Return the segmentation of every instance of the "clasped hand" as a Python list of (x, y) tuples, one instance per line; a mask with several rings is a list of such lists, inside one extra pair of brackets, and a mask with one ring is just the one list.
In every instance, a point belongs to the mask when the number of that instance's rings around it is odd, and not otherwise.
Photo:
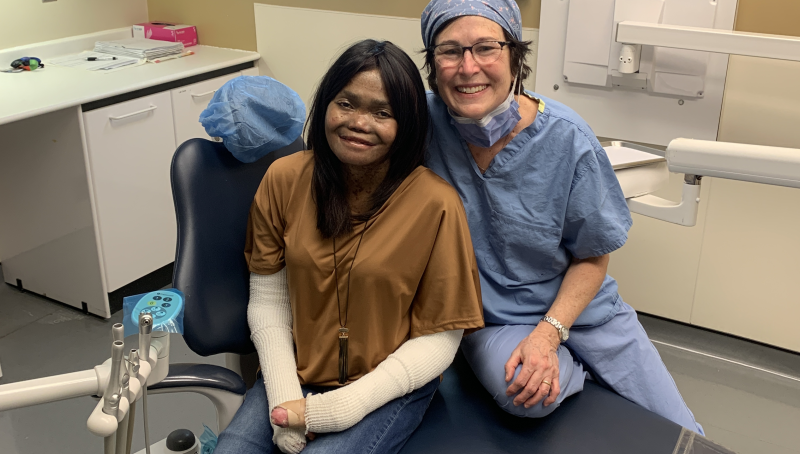
[(508, 387), (506, 393), (509, 397), (517, 394), (513, 401), (515, 407), (524, 404), (525, 408), (529, 408), (537, 404), (544, 399), (543, 406), (548, 406), (554, 403), (560, 393), (559, 374), (559, 363), (557, 352), (560, 340), (556, 329), (547, 323), (540, 323), (529, 336), (522, 340), (512, 353), (505, 366), (505, 381), (510, 382), (513, 378), (517, 366), (521, 364), (521, 369), (518, 375)]
[[(274, 408), (271, 413), (271, 422), (278, 427), (287, 428), (293, 428), (306, 429), (305, 418), (306, 398), (295, 400), (286, 402), (279, 405)], [(311, 441), (315, 438), (315, 434), (309, 431), (306, 435)]]

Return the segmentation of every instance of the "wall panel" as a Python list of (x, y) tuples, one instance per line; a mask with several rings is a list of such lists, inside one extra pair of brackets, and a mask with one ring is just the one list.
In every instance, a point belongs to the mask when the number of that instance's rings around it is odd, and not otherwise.
[[(708, 213), (691, 323), (791, 349), (800, 352), (800, 336), (795, 324), (800, 317), (800, 238), (800, 190), (726, 180), (715, 180)], [(722, 141), (794, 148), (800, 148), (800, 87), (800, 63), (744, 57), (731, 57), (718, 141)], [(755, 321), (755, 317), (764, 317), (766, 321)]]
[[(147, 0), (150, 20), (172, 21), (197, 25), (200, 43), (210, 45), (256, 51), (256, 39), (253, 0)], [(419, 18), (428, 0), (383, 1), (379, 0), (261, 0), (254, 2), (274, 5), (335, 11), (412, 18)], [(538, 28), (541, 0), (518, 0), (525, 27)], [(291, 46), (293, 36), (303, 33), (324, 41), (327, 37), (307, 24), (297, 23), (293, 32), (285, 37), (285, 46)]]
[[(639, 311), (689, 323), (691, 316), (704, 231), (707, 204), (701, 203), (696, 226), (689, 228), (665, 222), (633, 213), (633, 223), (628, 240), (622, 248), (612, 253), (608, 273), (618, 281), (620, 294), (624, 301)], [(676, 202), (680, 200), (683, 182), (683, 174), (670, 174), (669, 186), (653, 194)], [(712, 185), (704, 181), (701, 191), (701, 200), (707, 200)]]
[(773, 34), (800, 36), (800, 3), (796, 0), (739, 0), (738, 16), (736, 27), (737, 31)]

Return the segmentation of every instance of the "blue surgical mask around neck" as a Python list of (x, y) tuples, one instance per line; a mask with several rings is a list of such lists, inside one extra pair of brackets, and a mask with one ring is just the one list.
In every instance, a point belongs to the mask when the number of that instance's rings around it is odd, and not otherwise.
[(451, 122), (456, 128), (464, 140), (471, 144), (481, 147), (487, 148), (492, 146), (503, 137), (510, 133), (522, 117), (519, 113), (519, 104), (514, 98), (514, 93), (511, 92), (506, 100), (491, 112), (484, 117), (477, 120), (458, 116), (448, 107), (448, 111), (451, 117)]

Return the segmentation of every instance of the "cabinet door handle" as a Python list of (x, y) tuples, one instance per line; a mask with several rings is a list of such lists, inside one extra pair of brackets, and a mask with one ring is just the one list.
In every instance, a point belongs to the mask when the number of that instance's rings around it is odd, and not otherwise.
[(213, 95), (217, 90), (214, 90), (199, 94), (190, 93), (193, 98), (199, 98), (204, 97), (209, 95)]
[(154, 106), (152, 104), (149, 108), (138, 111), (120, 116), (115, 117), (109, 116), (109, 119), (113, 121), (117, 120), (121, 120), (127, 118), (141, 114), (156, 110), (158, 106)]

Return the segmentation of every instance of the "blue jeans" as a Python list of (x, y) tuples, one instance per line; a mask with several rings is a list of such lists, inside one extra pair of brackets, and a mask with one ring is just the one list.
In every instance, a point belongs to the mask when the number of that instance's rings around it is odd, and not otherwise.
[[(302, 454), (315, 454), (319, 453), (334, 454), (340, 453), (355, 454), (365, 453), (376, 454), (398, 453), (420, 423), (440, 382), (438, 377), (421, 388), (386, 404), (368, 415), (356, 425), (344, 431), (317, 435), (314, 441), (308, 441)], [(272, 443), (273, 430), (269, 422), (268, 403), (263, 378), (259, 377), (255, 384), (247, 393), (244, 401), (230, 425), (220, 435), (214, 454), (278, 454), (282, 452)], [(323, 393), (334, 388), (303, 386), (303, 393)]]
[[(504, 366), (512, 352), (523, 339), (533, 331), (536, 325), (504, 325), (488, 326), (464, 338), (461, 345), (462, 350), (476, 376), (502, 409), (511, 414), (522, 417), (537, 418), (549, 415), (568, 397), (583, 390), (584, 380), (591, 374), (594, 379), (627, 399), (684, 427), (703, 435), (703, 430), (683, 400), (671, 376), (638, 320), (636, 312), (628, 305), (620, 300), (620, 310), (610, 321), (598, 326), (573, 328), (566, 343), (559, 346), (557, 353), (559, 361), (561, 391), (555, 403), (547, 407), (543, 407), (543, 401), (528, 409), (513, 405), (514, 396), (507, 397), (505, 393), (510, 383), (505, 382)], [(515, 379), (522, 367), (518, 366), (514, 375)]]

